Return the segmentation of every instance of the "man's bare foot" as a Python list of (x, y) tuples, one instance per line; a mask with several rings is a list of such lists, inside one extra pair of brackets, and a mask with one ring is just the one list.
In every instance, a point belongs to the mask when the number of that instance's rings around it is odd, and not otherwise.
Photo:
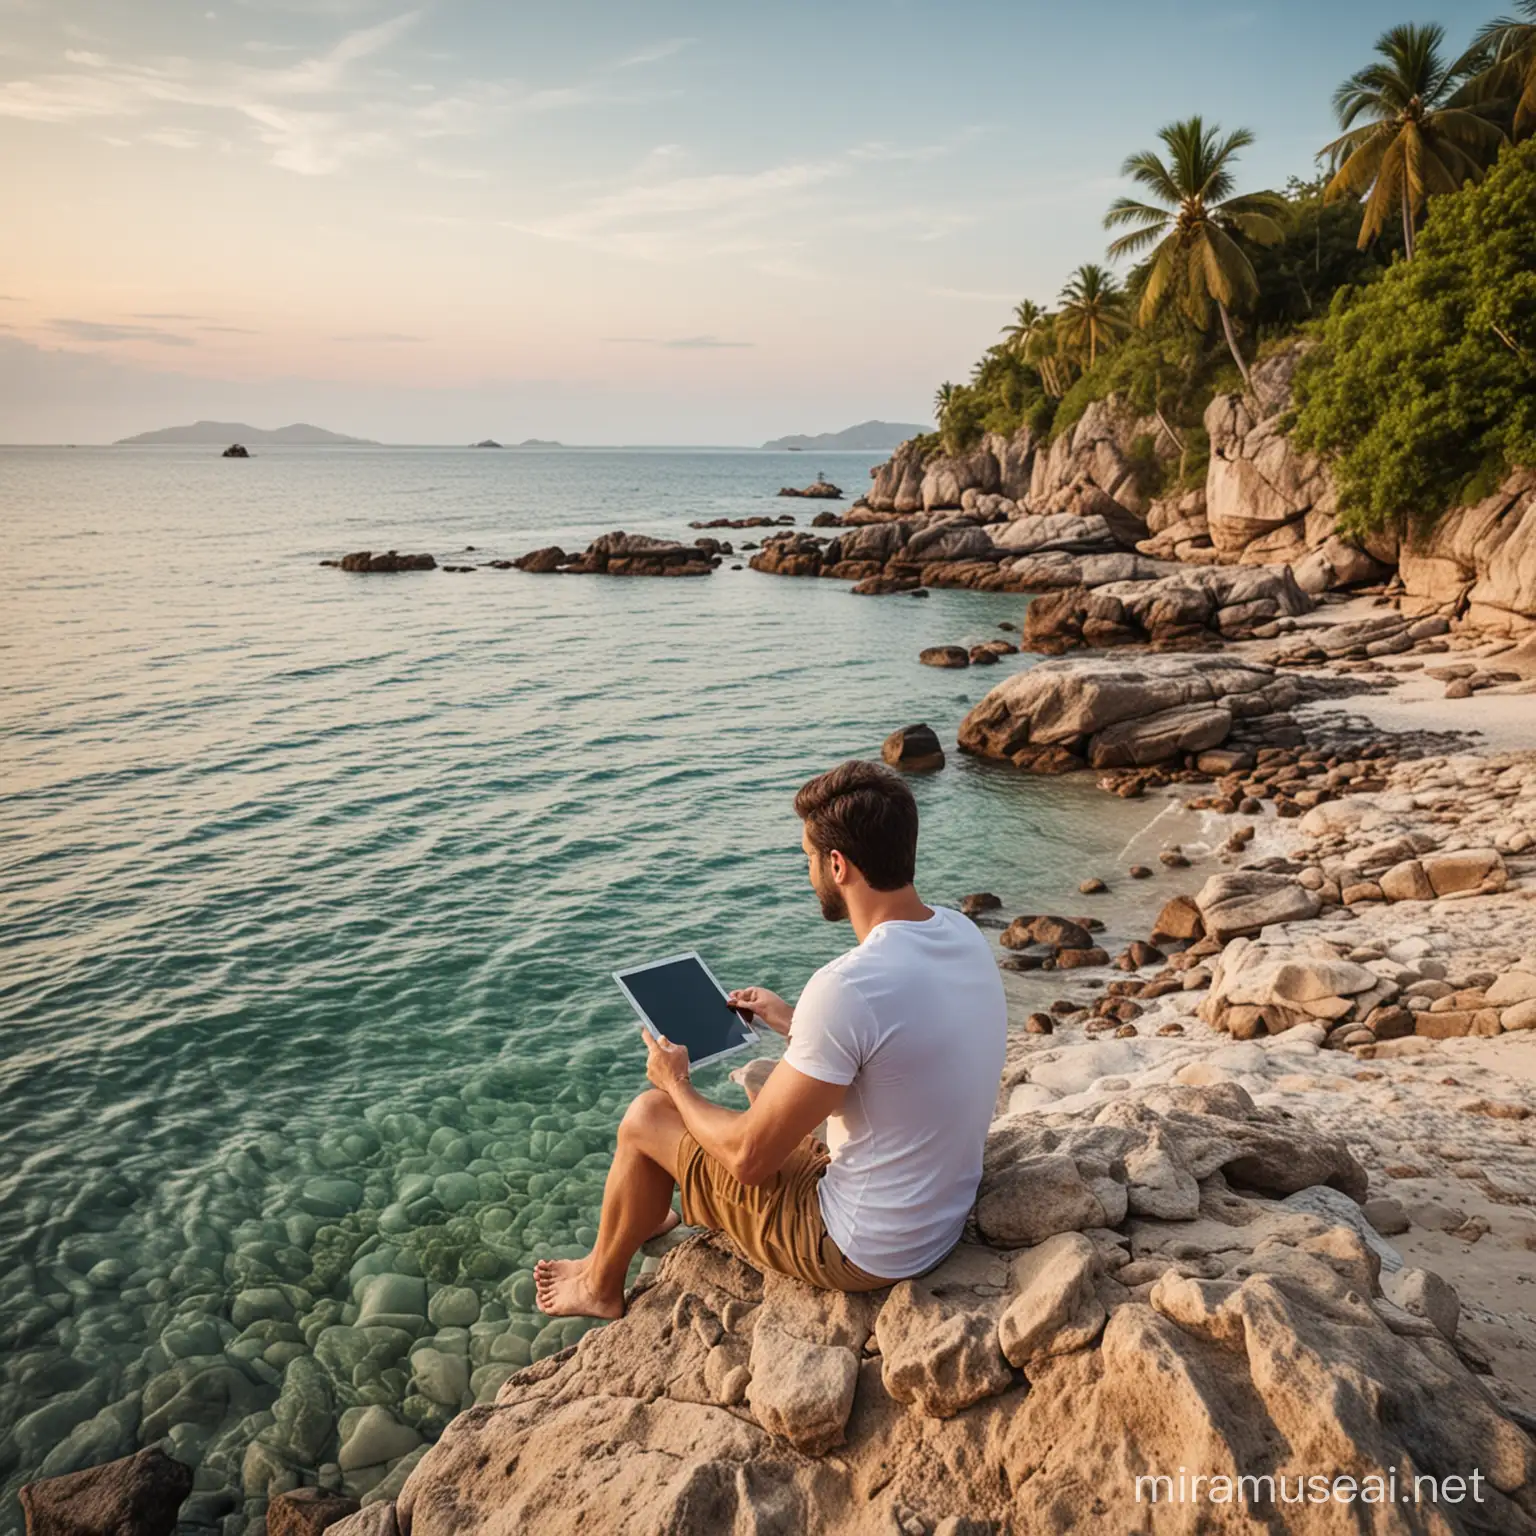
[(542, 1313), (552, 1316), (579, 1316), (613, 1319), (623, 1316), (624, 1304), (622, 1292), (610, 1297), (599, 1295), (592, 1287), (587, 1277), (588, 1259), (578, 1260), (539, 1260), (534, 1267), (537, 1304)]
[(681, 1219), (679, 1213), (674, 1209), (669, 1209), (666, 1216), (657, 1228), (646, 1241), (650, 1242), (659, 1239), (671, 1231), (680, 1224)]

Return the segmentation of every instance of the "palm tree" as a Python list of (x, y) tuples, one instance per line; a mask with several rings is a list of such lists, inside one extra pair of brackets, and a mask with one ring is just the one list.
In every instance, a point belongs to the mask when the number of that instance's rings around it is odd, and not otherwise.
[(1023, 354), (1031, 338), (1048, 319), (1046, 312), (1034, 301), (1026, 299), (1016, 305), (1011, 323), (1001, 329), (1001, 334), (1006, 338), (1005, 345), (1012, 353)]
[(944, 418), (954, 397), (955, 387), (952, 382), (946, 381), (940, 385), (935, 394), (934, 401), (935, 420), (942, 426)]
[(1359, 243), (1362, 248), (1381, 232), (1394, 205), (1400, 208), (1406, 253), (1412, 260), (1417, 222), (1429, 194), (1456, 190), (1467, 181), (1478, 181), (1505, 137), (1487, 117), (1487, 107), (1450, 105), (1457, 74), (1440, 56), (1445, 30), (1439, 25), (1404, 24), (1387, 30), (1375, 44), (1381, 59), (1352, 75), (1334, 93), (1334, 106), (1344, 133), (1318, 153), (1336, 168), (1324, 192), (1325, 202), (1346, 196), (1366, 199)]
[(1452, 106), (1514, 98), (1512, 129), (1515, 138), (1523, 138), (1536, 129), (1536, 0), (1515, 0), (1522, 20), (1511, 16), (1500, 17), (1484, 25), (1471, 46), (1453, 68), (1454, 75), (1470, 78), (1452, 100)]
[(1195, 324), (1205, 329), (1213, 300), (1219, 312), (1228, 346), (1246, 385), (1251, 388), (1250, 372), (1239, 350), (1229, 310), (1257, 297), (1257, 279), (1237, 236), (1268, 245), (1282, 239), (1283, 232), (1275, 216), (1284, 209), (1284, 199), (1272, 192), (1235, 195), (1232, 165), (1239, 151), (1253, 144), (1253, 134), (1242, 128), (1222, 138), (1198, 116), (1165, 126), (1158, 134), (1169, 156), (1166, 162), (1154, 150), (1135, 153), (1125, 161), (1121, 172), (1148, 189), (1158, 204), (1117, 198), (1105, 217), (1105, 227), (1138, 226), (1109, 245), (1112, 259), (1151, 249), (1138, 316), (1144, 326), (1155, 316), (1173, 287), (1181, 287), (1184, 310)]
[(1089, 369), (1094, 366), (1100, 345), (1108, 345), (1128, 327), (1125, 295), (1112, 273), (1097, 264), (1087, 263), (1077, 269), (1062, 290), (1056, 328), (1060, 344), (1081, 353), (1086, 349)]

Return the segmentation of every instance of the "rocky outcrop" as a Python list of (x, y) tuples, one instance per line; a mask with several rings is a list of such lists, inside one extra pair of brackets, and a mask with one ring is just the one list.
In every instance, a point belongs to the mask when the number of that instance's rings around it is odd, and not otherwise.
[(248, 450), (241, 443), (234, 443), (223, 450), (221, 457), (243, 459), (250, 457)]
[[(1342, 1144), (1250, 1099), (1241, 1087), (1167, 1085), (997, 1121), (988, 1140), (974, 1234), (931, 1274), (861, 1298), (822, 1292), (750, 1268), (707, 1237), (682, 1243), (632, 1295), (626, 1318), (507, 1380), (494, 1401), (459, 1414), (378, 1518), (408, 1536), (471, 1536), (502, 1531), (647, 1533), (744, 1530), (767, 1536), (822, 1530), (850, 1533), (1146, 1529), (1148, 1501), (1171, 1502), (1181, 1466), (1226, 1479), (1258, 1478), (1256, 1507), (1220, 1498), (1198, 1504), (1199, 1530), (1245, 1532), (1257, 1515), (1299, 1532), (1339, 1531), (1338, 1507), (1281, 1500), (1321, 1466), (1329, 1477), (1458, 1476), (1482, 1470), (1481, 1529), (1536, 1532), (1536, 1448), (1482, 1389), (1452, 1343), (1455, 1313), (1449, 1288), (1417, 1285), (1392, 1254), (1395, 1305), (1382, 1292), (1383, 1249), (1362, 1237), (1365, 1174)], [(1412, 1529), (1390, 1505), (1380, 1530)]]
[(339, 562), (327, 561), (321, 564), (334, 565), (345, 571), (355, 573), (388, 573), (436, 569), (437, 563), (431, 554), (401, 555), (392, 550), (378, 555), (364, 550), (343, 556)]
[(1151, 497), (1144, 485), (1153, 460), (1176, 455), (1155, 417), (1139, 419), (1120, 396), (1090, 403), (1079, 420), (1048, 444), (1037, 441), (1027, 426), (1008, 436), (989, 433), (973, 448), (955, 455), (935, 450), (932, 439), (914, 439), (901, 446), (889, 461), (871, 471), (873, 484), (861, 503), (876, 515), (969, 508), (975, 498), (997, 497), (1009, 517), (1072, 510), (1084, 496), (1107, 498), (1130, 515), (1142, 515)]
[(580, 556), (568, 556), (557, 545), (529, 552), (512, 563), (519, 569), (533, 573), (590, 574), (658, 576), (707, 576), (719, 561), (720, 551), (730, 552), (730, 547), (715, 540), (699, 540), (690, 545), (643, 535), (630, 535), (618, 530), (595, 539)]
[(1162, 763), (1222, 745), (1242, 723), (1272, 722), (1295, 705), (1300, 695), (1291, 680), (1267, 666), (1216, 656), (1167, 656), (1135, 662), (1095, 658), (1045, 662), (1009, 678), (990, 691), (964, 718), (959, 731), (960, 749), (980, 756), (1004, 759), (1031, 771), (1059, 772), (1085, 766), (1116, 768)]
[(1028, 499), (1030, 511), (1051, 512), (1086, 488), (1102, 493), (1133, 515), (1144, 516), (1151, 498), (1144, 484), (1150, 459), (1177, 457), (1177, 452), (1155, 417), (1139, 419), (1121, 397), (1115, 395), (1090, 403), (1079, 420), (1034, 457)]
[(1404, 589), (1403, 612), (1412, 615), (1440, 612), (1464, 617), (1471, 626), (1500, 635), (1522, 635), (1536, 628), (1536, 469), (1512, 473), (1495, 494), (1475, 504), (1455, 509), (1429, 528), (1410, 527), (1398, 550), (1399, 570)]
[(1081, 586), (1034, 599), (1025, 613), (1024, 647), (1052, 655), (1081, 644), (1095, 647), (1150, 642), (1161, 647), (1223, 639), (1271, 637), (1279, 633), (1283, 623), (1307, 612), (1314, 606), (1287, 569), (1203, 566), (1146, 579), (1110, 581), (1093, 587)]
[(783, 487), (776, 494), (781, 497), (817, 499), (842, 499), (843, 493), (839, 487), (827, 481), (819, 479), (805, 488)]

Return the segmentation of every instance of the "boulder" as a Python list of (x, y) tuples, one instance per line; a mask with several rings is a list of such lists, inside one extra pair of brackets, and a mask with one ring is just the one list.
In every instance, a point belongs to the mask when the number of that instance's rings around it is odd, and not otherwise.
[(1167, 656), (1138, 658), (1134, 664), (1094, 657), (1044, 662), (1013, 675), (991, 690), (965, 717), (958, 732), (961, 750), (980, 756), (1005, 759), (1035, 769), (1041, 748), (1057, 748), (1079, 762), (1105, 766), (1147, 765), (1219, 744), (1239, 718), (1283, 712), (1298, 698), (1294, 682), (1268, 667), (1223, 656)]
[(919, 653), (919, 660), (924, 665), (941, 668), (963, 668), (970, 665), (971, 658), (966, 648), (954, 645), (943, 645), (926, 648)]
[(998, 1338), (1004, 1357), (1014, 1366), (1027, 1366), (1042, 1358), (1072, 1352), (1089, 1346), (1101, 1331), (1108, 1316), (1095, 1288), (1102, 1267), (1093, 1243), (1076, 1230), (1056, 1235), (1014, 1257), (1010, 1269), (1010, 1292), (998, 1322)]
[(945, 754), (937, 736), (928, 725), (922, 723), (898, 729), (886, 738), (881, 749), (882, 758), (888, 765), (909, 772), (923, 772), (941, 769), (945, 766)]
[(905, 1281), (895, 1287), (876, 1320), (876, 1337), (881, 1353), (881, 1379), (889, 1396), (931, 1418), (946, 1418), (1007, 1389), (1014, 1379), (1000, 1347), (997, 1321), (990, 1308), (959, 1304), (920, 1281)]
[(758, 1422), (766, 1430), (785, 1439), (806, 1455), (818, 1455), (843, 1442), (845, 1426), (852, 1409), (858, 1377), (858, 1358), (853, 1349), (840, 1344), (810, 1342), (760, 1319), (753, 1334), (750, 1359), (751, 1381), (746, 1397)]
[(21, 1489), (19, 1496), (28, 1536), (168, 1536), (176, 1528), (178, 1511), (193, 1487), (193, 1468), (167, 1456), (158, 1446), (148, 1446), (134, 1455), (101, 1465), (30, 1483)]
[(339, 569), (354, 573), (390, 573), (436, 569), (437, 563), (431, 554), (402, 555), (394, 551), (376, 554), (366, 550), (344, 555), (339, 562)]
[(518, 568), (538, 574), (557, 570), (569, 574), (589, 574), (671, 576), (709, 575), (721, 547), (716, 540), (705, 539), (688, 545), (674, 541), (616, 531), (596, 538), (580, 556), (564, 559), (558, 545), (532, 551), (511, 562)]
[(1473, 626), (1497, 634), (1521, 636), (1536, 628), (1536, 470), (1524, 469), (1513, 472), (1493, 494), (1476, 503), (1454, 509), (1429, 526), (1412, 525), (1405, 530), (1399, 555), (1399, 571), (1404, 584), (1403, 613), (1412, 615), (1462, 611)]
[(1502, 856), (1492, 848), (1425, 854), (1420, 861), (1424, 874), (1436, 897), (1480, 888), (1492, 878), (1500, 884), (1508, 877)]
[(318, 1536), (360, 1510), (359, 1502), (350, 1496), (315, 1487), (305, 1487), (277, 1496), (268, 1506), (266, 1524), (267, 1536)]
[(1206, 933), (1221, 943), (1236, 937), (1255, 934), (1272, 924), (1315, 918), (1321, 906), (1318, 896), (1286, 876), (1251, 870), (1238, 870), (1211, 875), (1195, 898)]

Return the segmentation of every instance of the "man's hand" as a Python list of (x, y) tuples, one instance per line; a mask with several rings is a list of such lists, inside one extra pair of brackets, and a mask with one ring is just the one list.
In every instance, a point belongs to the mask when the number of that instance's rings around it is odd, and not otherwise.
[(650, 1031), (641, 1027), (648, 1051), (647, 1076), (652, 1085), (673, 1097), (677, 1090), (689, 1084), (689, 1060), (686, 1048), (672, 1043), (664, 1036), (653, 1036)]
[(770, 990), (760, 987), (750, 987), (729, 992), (727, 1000), (731, 1007), (747, 1011), (760, 1020), (772, 1031), (785, 1036), (789, 1035), (793, 1009), (785, 1000)]

